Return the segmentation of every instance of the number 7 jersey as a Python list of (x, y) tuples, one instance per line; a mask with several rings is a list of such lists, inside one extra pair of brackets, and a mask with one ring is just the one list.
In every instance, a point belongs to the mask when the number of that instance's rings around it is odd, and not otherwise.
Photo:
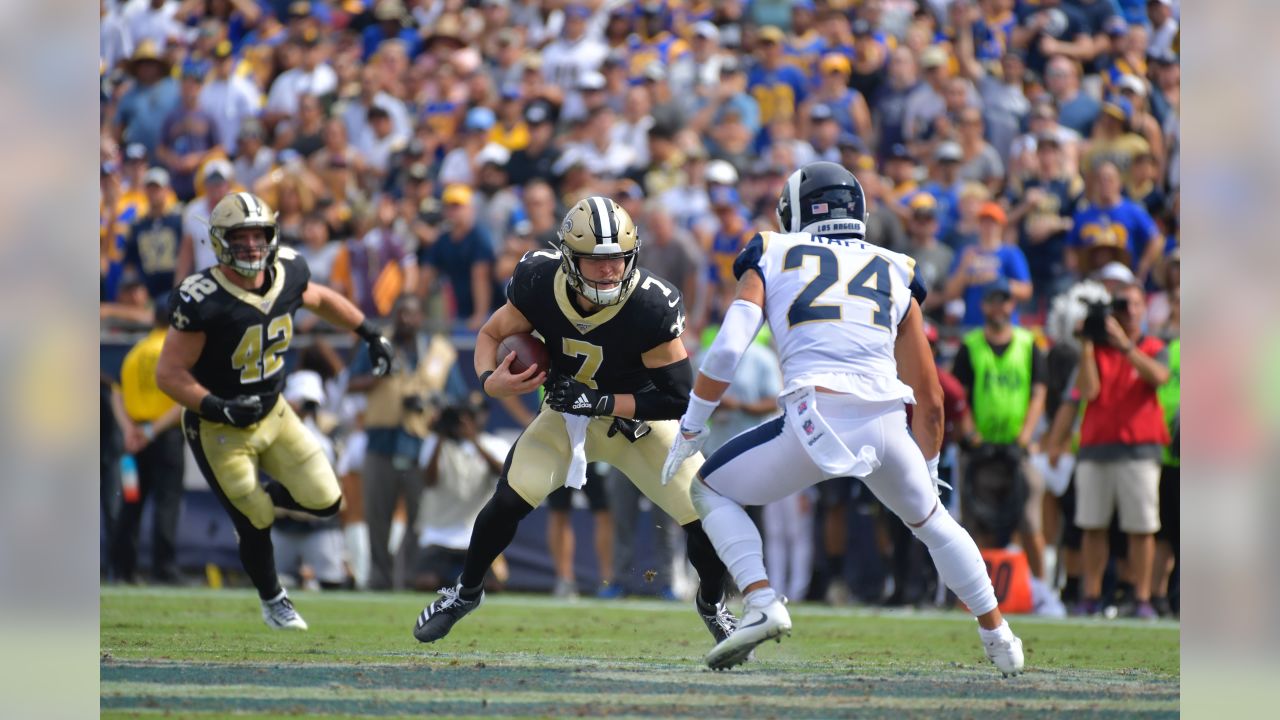
[(913, 403), (913, 390), (898, 380), (895, 353), (897, 328), (908, 312), (913, 293), (924, 294), (915, 279), (914, 259), (852, 238), (823, 237), (805, 233), (784, 234), (766, 231), (755, 235), (734, 261), (735, 278), (751, 270), (757, 271), (765, 283), (765, 315), (778, 346), (784, 379), (784, 394), (805, 386), (817, 386), (851, 394), (868, 401), (904, 400)]
[(267, 272), (267, 288), (261, 292), (245, 290), (232, 284), (224, 275), (220, 265), (209, 268), (186, 278), (172, 294), (170, 326), (179, 331), (206, 333), (205, 345), (191, 371), (195, 379), (215, 395), (226, 398), (242, 395), (263, 395), (264, 406), (271, 404), (284, 385), (284, 353), (288, 350), (293, 334), (292, 315), (300, 306), (311, 275), (306, 262), (291, 249), (281, 247), (275, 263)]

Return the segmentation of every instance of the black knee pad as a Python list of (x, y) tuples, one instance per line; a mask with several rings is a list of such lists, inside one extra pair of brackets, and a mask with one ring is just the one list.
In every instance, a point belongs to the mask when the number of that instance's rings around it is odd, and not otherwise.
[(321, 509), (308, 509), (305, 511), (320, 518), (329, 518), (338, 514), (342, 503), (341, 497), (331, 505)]

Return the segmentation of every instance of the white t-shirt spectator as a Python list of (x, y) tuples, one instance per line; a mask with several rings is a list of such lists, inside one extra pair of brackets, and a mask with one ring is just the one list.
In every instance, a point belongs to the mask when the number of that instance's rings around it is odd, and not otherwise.
[(191, 38), (193, 32), (175, 19), (181, 4), (176, 0), (169, 0), (158, 9), (153, 9), (149, 0), (132, 0), (124, 9), (123, 15), (131, 39), (135, 46), (146, 40), (153, 40), (160, 51), (164, 50), (171, 39), (176, 41), (185, 42)]
[[(379, 91), (372, 100), (372, 105), (383, 108), (391, 118), (393, 130), (391, 134), (409, 138), (413, 131), (409, 113), (404, 103), (390, 94)], [(347, 130), (348, 142), (358, 145), (366, 135), (372, 135), (367, 116), (370, 108), (357, 100), (347, 103), (340, 116)]]
[(636, 152), (631, 148), (617, 141), (612, 141), (603, 151), (593, 143), (579, 143), (570, 145), (556, 162), (552, 172), (559, 174), (580, 161), (595, 177), (615, 178), (623, 176), (635, 163)]
[(213, 119), (219, 142), (229, 155), (234, 155), (237, 147), (238, 134), (242, 123), (246, 118), (255, 117), (260, 113), (262, 106), (262, 95), (252, 81), (247, 78), (233, 74), (225, 81), (211, 76), (200, 91), (199, 107)]
[(109, 70), (122, 60), (128, 59), (134, 51), (134, 44), (127, 24), (117, 11), (111, 10), (100, 20), (100, 58), (105, 69)]
[(299, 99), (304, 94), (322, 96), (336, 91), (338, 79), (335, 72), (328, 64), (321, 64), (309, 71), (302, 67), (296, 67), (281, 74), (271, 86), (268, 97), (267, 110), (294, 116), (298, 111)]
[(193, 238), (194, 262), (192, 273), (197, 272), (217, 264), (217, 259), (209, 238), (209, 219), (212, 209), (206, 196), (201, 195), (187, 204), (182, 214), (183, 234)]

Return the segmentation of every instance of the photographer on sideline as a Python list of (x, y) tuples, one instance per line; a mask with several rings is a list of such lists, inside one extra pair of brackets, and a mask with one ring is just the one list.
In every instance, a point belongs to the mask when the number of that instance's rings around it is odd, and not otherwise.
[[(433, 426), (433, 432), (423, 444), (419, 462), (425, 487), (422, 491), (420, 509), (413, 529), (417, 532), (418, 558), (413, 575), (414, 589), (430, 592), (453, 581), (461, 570), (476, 518), (494, 490), (511, 443), (497, 436), (482, 432), (485, 423), (483, 397), (474, 402), (452, 405), (442, 408)], [(492, 568), (485, 584), (488, 590), (495, 589), (497, 579)]]
[(1101, 586), (1109, 551), (1108, 527), (1118, 505), (1121, 530), (1128, 534), (1128, 570), (1134, 586), (1134, 617), (1156, 618), (1151, 601), (1151, 578), (1155, 547), (1155, 532), (1159, 530), (1159, 486), (1161, 449), (1170, 442), (1156, 390), (1170, 379), (1164, 342), (1141, 333), (1146, 309), (1143, 291), (1132, 283), (1112, 294), (1112, 304), (1092, 306), (1082, 326), (1082, 350), (1077, 382), (1080, 399), (1087, 403), (1082, 424), (1076, 476), (1077, 490), (1076, 522), (1083, 531), (1083, 613), (1094, 614), (1101, 610)]
[[(410, 527), (417, 515), (421, 491), (417, 462), (423, 441), (428, 436), (435, 406), (441, 396), (460, 399), (466, 395), (465, 383), (455, 365), (456, 352), (445, 336), (428, 337), (422, 330), (424, 320), (420, 299), (404, 294), (396, 301), (391, 313), (393, 326), (390, 338), (395, 354), (390, 372), (382, 377), (374, 377), (367, 350), (362, 348), (352, 365), (348, 391), (366, 393), (367, 400), (364, 422), (367, 439), (363, 483), (366, 521), (368, 525), (371, 563), (368, 589), (379, 590), (404, 587), (404, 583), (393, 583), (393, 559), (388, 546), (393, 516), (398, 498), (404, 497)], [(401, 542), (405, 570), (413, 567), (416, 542)]]

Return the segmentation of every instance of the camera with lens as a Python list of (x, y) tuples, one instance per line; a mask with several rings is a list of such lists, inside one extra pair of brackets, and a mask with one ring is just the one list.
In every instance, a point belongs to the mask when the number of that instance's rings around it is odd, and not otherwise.
[(463, 439), (463, 425), (466, 420), (474, 420), (474, 412), (471, 407), (465, 404), (457, 405), (450, 404), (442, 408), (433, 424), (433, 431), (443, 438), (457, 441)]
[(1110, 339), (1106, 327), (1106, 321), (1107, 317), (1118, 315), (1127, 315), (1129, 308), (1129, 302), (1127, 298), (1117, 298), (1107, 302), (1093, 302), (1088, 304), (1087, 311), (1080, 334), (1082, 338), (1089, 340), (1098, 345), (1110, 345)]

